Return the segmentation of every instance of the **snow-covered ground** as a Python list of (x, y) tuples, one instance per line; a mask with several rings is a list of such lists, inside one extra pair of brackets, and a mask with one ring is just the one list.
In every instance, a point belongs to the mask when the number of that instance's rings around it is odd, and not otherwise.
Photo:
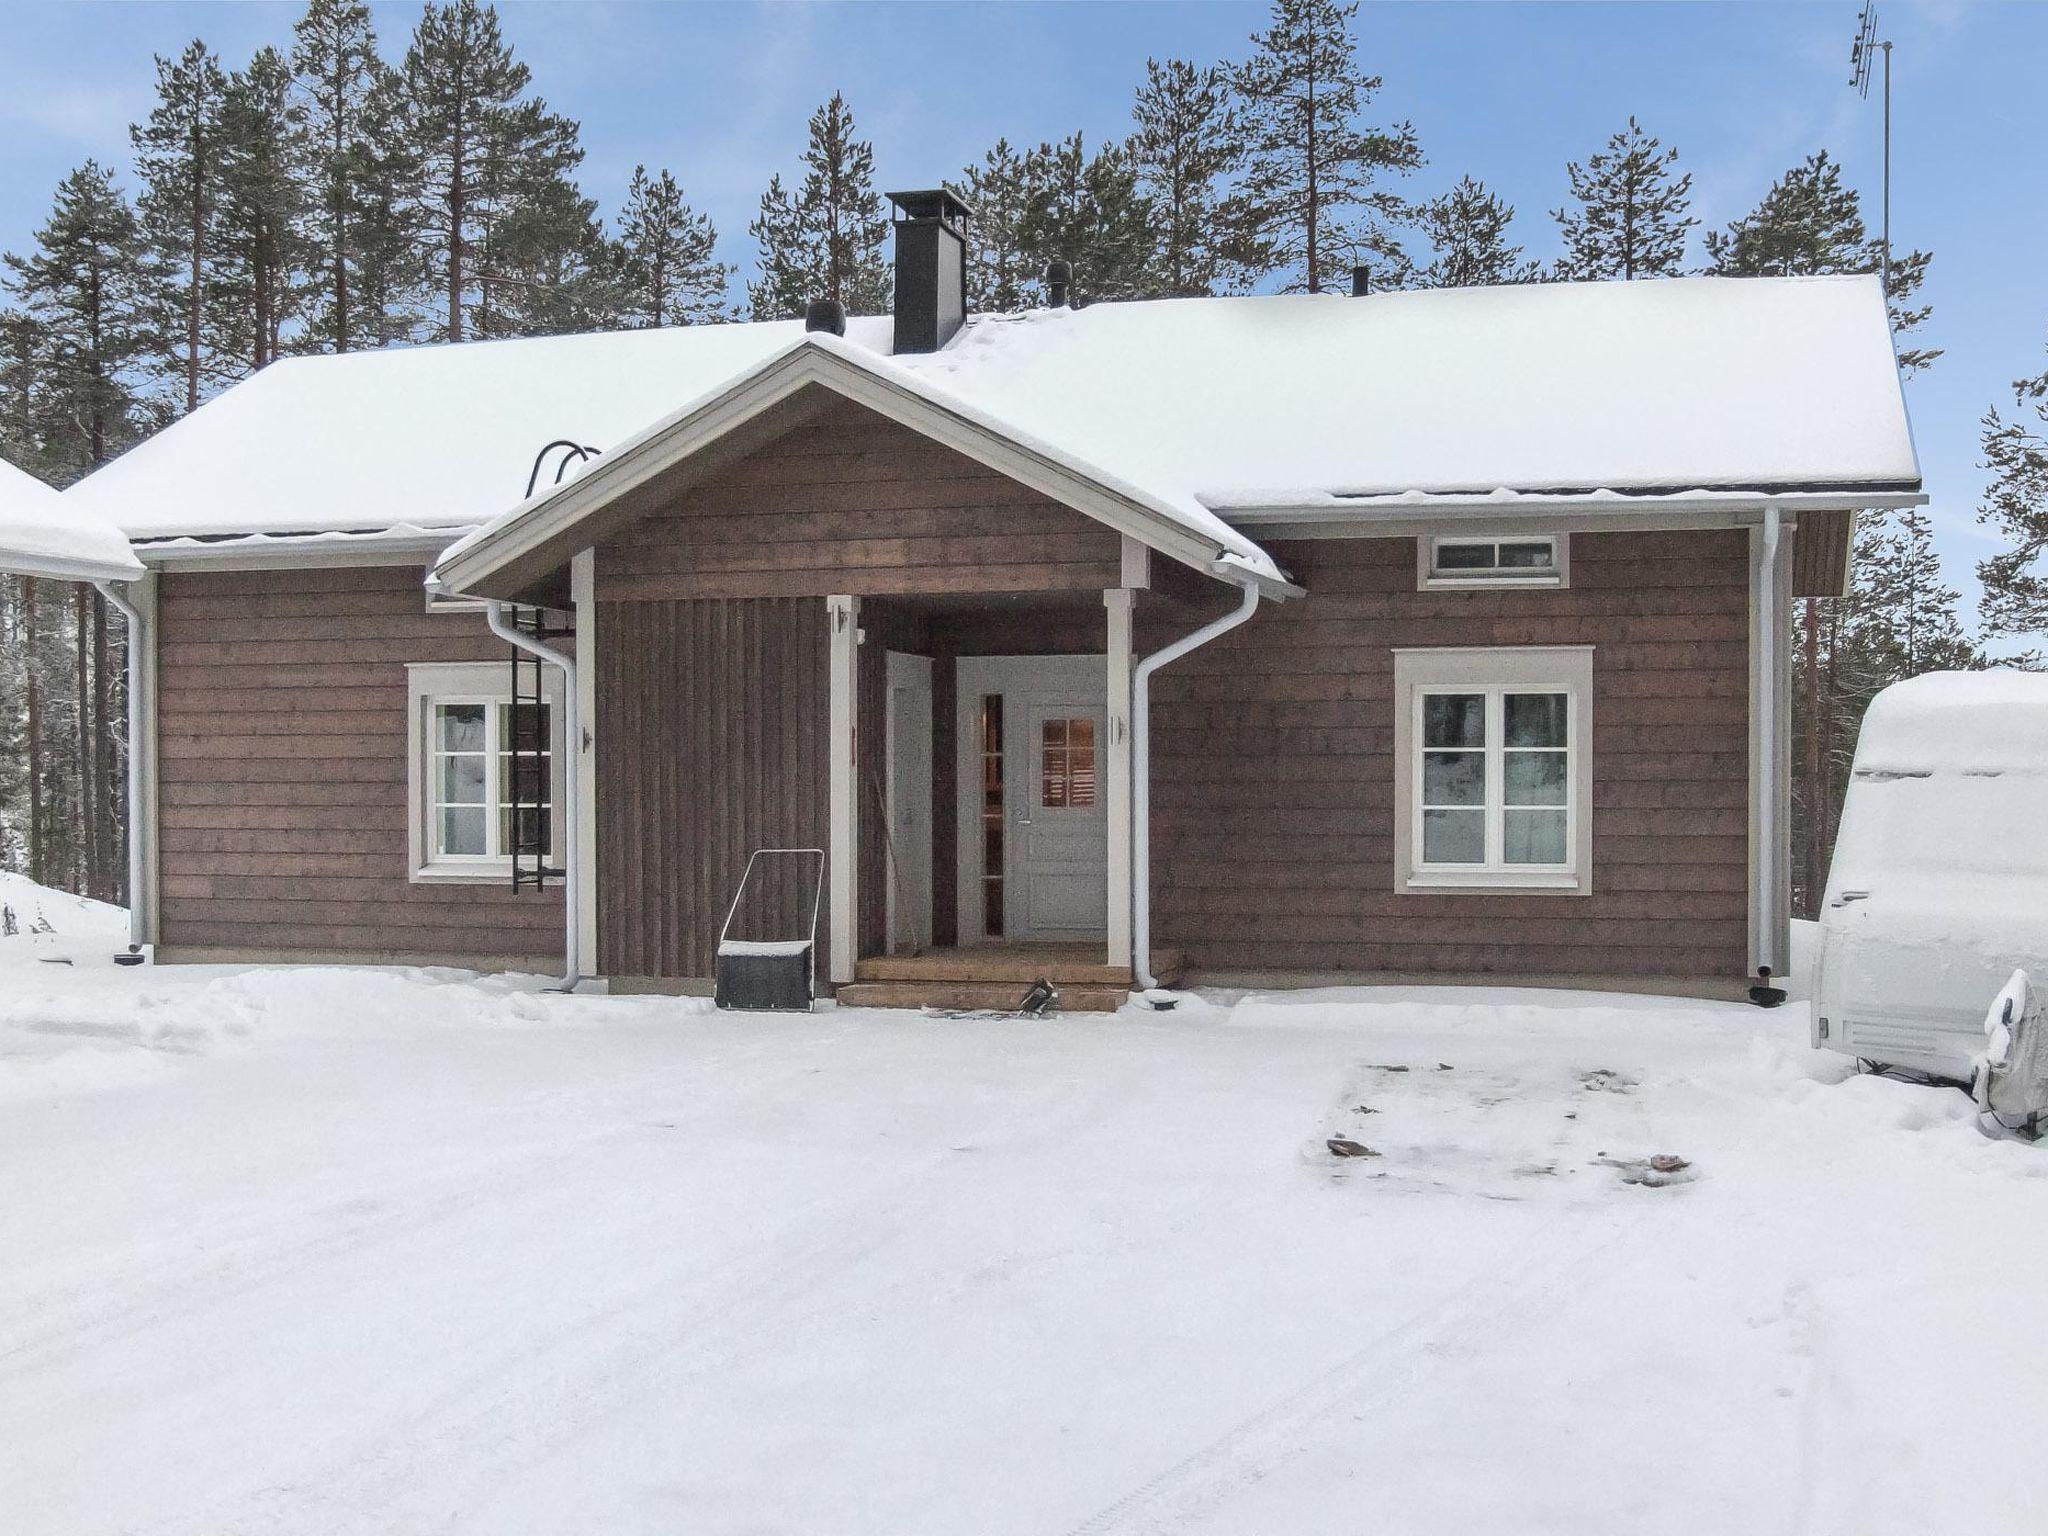
[[(2048, 1337), (2048, 1152), (1980, 1137), (1960, 1094), (1861, 1077), (1805, 1049), (1803, 1006), (1779, 1010), (1582, 994), (1392, 989), (1191, 1000), (1177, 1010), (1041, 1023), (946, 1021), (872, 1011), (724, 1018), (696, 1001), (543, 997), (526, 984), (420, 972), (117, 970), (103, 961), (113, 935), (81, 935), (71, 969), (0, 948), (0, 1529), (40, 1533), (649, 1532), (981, 1536), (1135, 1533), (1913, 1533), (2048, 1530), (2042, 1340)], [(1687, 1159), (1670, 1183), (1644, 1182), (1646, 1158)], [(1333, 1157), (1333, 1136), (1378, 1155)]]

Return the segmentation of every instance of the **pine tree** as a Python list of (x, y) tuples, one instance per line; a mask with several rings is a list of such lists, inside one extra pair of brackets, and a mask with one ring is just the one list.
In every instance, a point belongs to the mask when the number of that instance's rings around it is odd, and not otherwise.
[[(1882, 241), (1869, 237), (1856, 191), (1843, 183), (1839, 164), (1822, 150), (1785, 174), (1772, 186), (1754, 212), (1705, 237), (1710, 272), (1725, 275), (1823, 275), (1880, 272), (1883, 268)], [(1916, 329), (1931, 315), (1931, 305), (1913, 306), (1932, 256), (1917, 249), (1893, 260), (1887, 298), (1895, 337)], [(1940, 349), (1903, 349), (1898, 353), (1901, 370), (1910, 375), (1938, 358)]]
[(290, 68), (281, 52), (267, 46), (256, 53), (248, 67), (230, 77), (224, 99), (218, 246), (220, 271), (209, 297), (219, 352), (251, 372), (278, 357), (287, 325), (300, 310), (308, 248), (304, 235), (305, 149), (303, 108), (294, 97)]
[(1540, 264), (1524, 259), (1522, 246), (1507, 243), (1507, 230), (1515, 209), (1468, 175), (1449, 192), (1420, 206), (1417, 224), (1436, 252), (1431, 262), (1416, 273), (1419, 286), (1435, 288), (1525, 283), (1540, 280)]
[(1567, 167), (1575, 207), (1554, 210), (1567, 250), (1556, 266), (1559, 277), (1582, 280), (1627, 279), (1676, 275), (1682, 270), (1688, 230), (1699, 221), (1689, 216), (1690, 173), (1672, 176), (1678, 153), (1675, 147), (1660, 153), (1660, 140), (1645, 133), (1632, 115), (1625, 129), (1612, 136), (1603, 151), (1593, 154), (1583, 167), (1575, 161)]
[(184, 409), (196, 409), (210, 370), (204, 342), (210, 272), (216, 259), (217, 207), (220, 202), (227, 81), (214, 54), (195, 39), (176, 62), (157, 56), (157, 103), (146, 122), (130, 128), (142, 189), (139, 205), (144, 228), (161, 261), (166, 308), (175, 315), (181, 339), (178, 363), (184, 378)]
[(617, 249), (621, 286), (621, 317), (627, 325), (647, 327), (713, 322), (727, 318), (727, 283), (732, 270), (715, 258), (716, 232), (711, 219), (690, 207), (673, 175), (665, 168), (651, 179), (644, 165), (635, 168), (620, 221)]
[(1079, 132), (1055, 144), (1043, 144), (1024, 161), (1025, 206), (1018, 230), (1020, 250), (1030, 267), (1042, 273), (1052, 260), (1066, 260), (1072, 268), (1075, 300), (1147, 297), (1159, 291), (1158, 258), (1151, 205), (1139, 189), (1135, 167), (1121, 146), (1105, 146), (1090, 157)]
[(619, 322), (622, 292), (615, 251), (607, 239), (594, 202), (563, 177), (541, 182), (511, 204), (505, 215), (491, 226), (481, 252), (487, 257), (486, 305), (476, 311), (476, 331), (481, 336), (518, 336), (575, 333), (610, 327)]
[(1226, 72), (1180, 60), (1147, 60), (1147, 79), (1138, 89), (1133, 113), (1137, 128), (1127, 146), (1140, 189), (1148, 200), (1155, 220), (1158, 276), (1165, 292), (1174, 296), (1207, 295), (1236, 285), (1244, 249), (1237, 227), (1242, 214), (1228, 192), (1228, 182), (1242, 159), (1244, 149)]
[(774, 175), (750, 229), (760, 250), (759, 277), (749, 285), (750, 304), (755, 319), (800, 317), (813, 299), (828, 298), (840, 302), (849, 314), (880, 314), (889, 310), (893, 280), (886, 257), (889, 221), (882, 197), (874, 188), (872, 145), (855, 137), (854, 119), (842, 95), (837, 93), (810, 118), (803, 180), (792, 194)]
[(1380, 77), (1362, 74), (1351, 29), (1357, 0), (1274, 0), (1269, 30), (1252, 38), (1258, 52), (1235, 73), (1247, 159), (1241, 184), (1246, 234), (1258, 269), (1284, 271), (1289, 291), (1318, 291), (1348, 264), (1369, 255), (1397, 281), (1407, 261), (1389, 227), (1406, 216), (1405, 206), (1395, 194), (1375, 184), (1386, 173), (1404, 174), (1423, 164), (1413, 127), (1405, 122), (1382, 128), (1361, 128), (1358, 120), (1382, 84)]
[[(518, 334), (518, 309), (529, 300), (507, 302), (498, 288), (532, 280), (529, 275), (583, 249), (590, 236), (590, 214), (566, 180), (582, 158), (578, 126), (526, 95), (531, 75), (503, 40), (496, 8), (467, 0), (427, 6), (404, 61), (398, 128), (410, 149), (416, 181), (408, 190), (431, 278), (441, 295), (442, 317), (435, 338), (458, 342), (467, 335)], [(494, 248), (495, 235), (514, 242), (511, 252)], [(508, 262), (502, 285), (495, 266), (501, 255)]]
[(313, 0), (295, 27), (291, 61), (303, 123), (309, 260), (318, 294), (308, 319), (308, 341), (316, 348), (344, 352), (388, 340), (366, 290), (392, 288), (391, 255), (377, 236), (394, 215), (398, 189), (386, 173), (394, 166), (389, 123), (396, 80), (380, 58), (371, 12), (364, 0)]
[(1028, 207), (1026, 162), (1005, 139), (1000, 139), (979, 165), (967, 167), (959, 180), (947, 187), (973, 210), (966, 261), (969, 308), (974, 310), (1004, 312), (1019, 310), (1034, 301), (1043, 271), (1033, 269), (1023, 249), (1022, 230)]
[(1993, 528), (2007, 547), (1976, 566), (1982, 592), (1978, 611), (1986, 636), (2033, 637), (2048, 635), (2048, 572), (2042, 569), (2044, 554), (2048, 554), (2048, 372), (2036, 378), (2017, 380), (2013, 387), (2016, 410), (2033, 420), (2006, 421), (1994, 406), (1983, 419), (1984, 467), (1993, 472), (1976, 520)]

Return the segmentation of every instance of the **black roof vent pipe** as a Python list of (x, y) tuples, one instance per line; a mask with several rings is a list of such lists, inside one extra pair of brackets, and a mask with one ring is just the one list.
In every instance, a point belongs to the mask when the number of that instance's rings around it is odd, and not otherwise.
[(805, 329), (807, 333), (826, 332), (843, 338), (846, 328), (846, 317), (843, 305), (839, 301), (828, 298), (818, 298), (809, 303), (805, 317)]
[(1045, 276), (1049, 306), (1056, 308), (1066, 306), (1069, 302), (1072, 273), (1071, 265), (1066, 260), (1054, 260), (1048, 266)]
[(1371, 270), (1369, 265), (1361, 263), (1354, 266), (1352, 270), (1352, 297), (1365, 297), (1370, 293)]
[(967, 311), (965, 266), (967, 227), (972, 211), (959, 197), (944, 189), (888, 193), (895, 211), (894, 351), (899, 354), (935, 352), (945, 345), (963, 324)]

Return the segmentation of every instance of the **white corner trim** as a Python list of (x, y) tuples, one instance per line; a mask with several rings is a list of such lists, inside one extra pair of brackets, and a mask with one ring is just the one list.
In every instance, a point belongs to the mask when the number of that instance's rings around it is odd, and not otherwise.
[(860, 597), (836, 593), (825, 600), (831, 641), (828, 675), (828, 794), (829, 976), (834, 985), (852, 982), (858, 957), (858, 835), (856, 797)]
[[(407, 663), (407, 778), (408, 881), (417, 884), (503, 884), (510, 880), (513, 864), (511, 857), (457, 864), (433, 862), (427, 853), (432, 844), (428, 824), (432, 804), (427, 785), (428, 709), (436, 702), (508, 703), (512, 697), (509, 662)], [(558, 670), (543, 668), (543, 697), (550, 707), (552, 733), (550, 799), (553, 807), (563, 807), (565, 798), (563, 691)], [(553, 858), (559, 863), (563, 843), (560, 817), (552, 819)]]
[[(1397, 893), (1499, 892), (1537, 894), (1590, 895), (1593, 890), (1593, 790), (1594, 646), (1395, 648), (1394, 727), (1394, 888)], [(1426, 869), (1418, 867), (1421, 831), (1419, 804), (1420, 751), (1417, 744), (1422, 691), (1447, 687), (1564, 691), (1572, 700), (1568, 730), (1570, 754), (1567, 837), (1572, 856), (1569, 869)], [(1488, 739), (1488, 759), (1498, 758), (1502, 743)]]

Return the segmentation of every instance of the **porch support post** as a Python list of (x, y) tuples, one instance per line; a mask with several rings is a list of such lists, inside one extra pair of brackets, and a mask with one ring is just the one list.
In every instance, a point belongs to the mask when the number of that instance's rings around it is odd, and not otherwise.
[(1104, 800), (1107, 817), (1107, 963), (1117, 967), (1131, 964), (1132, 913), (1133, 795), (1130, 720), (1134, 592), (1128, 588), (1107, 589), (1103, 595), (1107, 616), (1107, 686)]
[(599, 634), (594, 575), (594, 549), (585, 549), (571, 559), (571, 586), (575, 633), (578, 740), (566, 744), (578, 780), (575, 890), (577, 894), (578, 951), (587, 974), (599, 975), (598, 902), (597, 782), (595, 745), (598, 723), (596, 704)]
[(1785, 975), (1789, 969), (1790, 925), (1790, 778), (1789, 771), (1792, 589), (1790, 561), (1785, 557), (1786, 534), (1791, 529), (1778, 506), (1767, 505), (1760, 525), (1751, 529), (1751, 674), (1750, 961), (1752, 970), (1768, 979)]
[(855, 595), (832, 595), (826, 600), (830, 635), (828, 743), (829, 768), (829, 809), (827, 862), (829, 901), (829, 978), (835, 985), (852, 982), (857, 954), (857, 718), (860, 599)]

